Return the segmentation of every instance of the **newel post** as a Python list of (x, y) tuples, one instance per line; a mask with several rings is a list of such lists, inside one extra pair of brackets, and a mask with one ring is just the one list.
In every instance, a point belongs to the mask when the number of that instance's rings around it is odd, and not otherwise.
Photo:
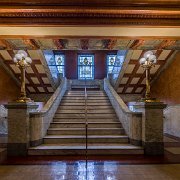
[(30, 102), (19, 103), (15, 102), (11, 102), (4, 106), (8, 109), (8, 141), (7, 150), (8, 156), (26, 156), (28, 151), (30, 138), (30, 122), (29, 113), (35, 111), (38, 107), (39, 106), (34, 103)]
[(144, 149), (145, 154), (148, 155), (160, 155), (164, 154), (164, 150), (163, 133), (163, 110), (166, 106), (167, 105), (161, 102), (138, 102), (134, 104), (134, 110), (137, 112), (142, 112), (142, 142)]

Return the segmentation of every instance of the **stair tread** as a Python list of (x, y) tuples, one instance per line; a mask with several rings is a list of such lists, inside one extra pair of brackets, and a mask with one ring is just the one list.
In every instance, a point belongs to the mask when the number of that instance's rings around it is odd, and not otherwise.
[[(86, 136), (84, 135), (47, 135), (43, 138), (54, 138), (52, 139), (59, 138), (86, 138)], [(88, 135), (88, 139), (93, 138), (128, 138), (128, 136), (126, 135)]]
[[(47, 130), (84, 130), (87, 128), (50, 128)], [(91, 128), (93, 127), (86, 129), (88, 130), (120, 130), (124, 128), (102, 128), (104, 127), (100, 128)]]
[[(72, 144), (67, 145), (69, 144), (43, 144), (39, 146), (35, 147), (34, 147), (28, 148), (32, 150), (35, 149), (33, 150), (42, 149), (53, 149), (51, 150), (56, 149), (86, 149), (86, 147), (85, 143), (74, 144), (70, 143)], [(123, 144), (119, 143), (113, 144), (108, 143), (110, 144), (92, 144), (88, 145), (88, 149), (111, 149), (109, 150), (114, 149), (130, 149), (134, 150), (132, 149), (137, 149), (142, 150), (143, 148), (139, 146), (135, 146), (130, 144)]]
[[(50, 124), (54, 124), (52, 123), (57, 124), (76, 124), (74, 123), (81, 124), (85, 124), (85, 120), (84, 122), (66, 122), (68, 121), (61, 122), (63, 121), (59, 122), (54, 121)], [(119, 122), (89, 122), (88, 120), (88, 124), (122, 124)]]

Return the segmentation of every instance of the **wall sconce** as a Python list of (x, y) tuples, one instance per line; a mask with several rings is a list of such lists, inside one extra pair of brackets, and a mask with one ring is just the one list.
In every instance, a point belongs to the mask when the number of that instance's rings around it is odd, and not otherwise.
[(31, 99), (26, 97), (25, 82), (25, 71), (27, 67), (29, 67), (32, 62), (32, 59), (29, 57), (28, 57), (27, 53), (23, 50), (19, 50), (13, 59), (14, 63), (16, 63), (16, 67), (17, 65), (20, 69), (21, 73), (21, 86), (20, 97), (15, 101), (19, 102), (23, 102), (21, 103), (28, 102), (32, 102), (32, 100)]
[(139, 62), (142, 68), (143, 67), (145, 69), (146, 73), (146, 89), (145, 98), (142, 98), (142, 101), (150, 102), (155, 101), (157, 100), (155, 98), (151, 98), (151, 94), (150, 79), (150, 71), (153, 66), (154, 68), (157, 61), (157, 60), (156, 56), (153, 53), (152, 51), (148, 51), (145, 53), (144, 54), (143, 58), (140, 59)]

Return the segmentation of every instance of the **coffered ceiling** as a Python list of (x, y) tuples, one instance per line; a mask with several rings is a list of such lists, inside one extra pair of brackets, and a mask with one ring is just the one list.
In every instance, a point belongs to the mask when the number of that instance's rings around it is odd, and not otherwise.
[[(26, 73), (26, 91), (30, 93), (50, 93), (54, 92), (55, 88), (55, 84), (52, 77), (45, 60), (43, 55), (41, 51), (37, 50), (27, 50), (28, 55), (32, 58), (33, 62), (30, 67), (27, 68)], [(20, 80), (20, 70), (15, 64), (13, 61), (14, 54), (18, 51), (14, 50), (0, 50), (0, 64), (3, 65), (8, 72), (8, 73), (12, 75), (13, 79), (14, 77), (18, 83)]]
[[(143, 55), (146, 52), (143, 50), (129, 50), (126, 56), (125, 61), (120, 72), (119, 77), (115, 86), (115, 88), (119, 94), (140, 94), (144, 92), (145, 90), (145, 83), (146, 85), (145, 76), (145, 71), (140, 65), (139, 60)], [(176, 51), (172, 50), (153, 50), (157, 58), (157, 62), (153, 68), (152, 66), (151, 73), (151, 80), (152, 82), (156, 76), (160, 73), (167, 63), (171, 61), (174, 57), (176, 53)]]

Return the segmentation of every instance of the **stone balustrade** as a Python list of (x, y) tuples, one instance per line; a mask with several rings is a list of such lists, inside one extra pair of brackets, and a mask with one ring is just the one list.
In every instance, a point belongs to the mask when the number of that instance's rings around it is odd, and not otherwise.
[(126, 104), (124, 102), (111, 85), (108, 79), (104, 79), (104, 89), (109, 98), (112, 105), (119, 119), (122, 124), (123, 128), (125, 129), (126, 133), (129, 137), (131, 145), (132, 144), (137, 145), (141, 145), (142, 141), (142, 113), (140, 112), (134, 112), (130, 111)]
[(34, 112), (30, 113), (30, 145), (32, 146), (36, 146), (42, 143), (43, 137), (44, 137), (57, 109), (59, 105), (61, 100), (65, 93), (67, 89), (67, 79), (65, 78), (63, 78), (61, 83), (54, 93), (44, 106), (42, 110), (38, 112)]
[(164, 133), (179, 137), (180, 137), (180, 104), (176, 105), (168, 106), (168, 107), (164, 109)]
[(7, 134), (7, 109), (3, 106), (5, 105), (0, 105), (0, 134)]

